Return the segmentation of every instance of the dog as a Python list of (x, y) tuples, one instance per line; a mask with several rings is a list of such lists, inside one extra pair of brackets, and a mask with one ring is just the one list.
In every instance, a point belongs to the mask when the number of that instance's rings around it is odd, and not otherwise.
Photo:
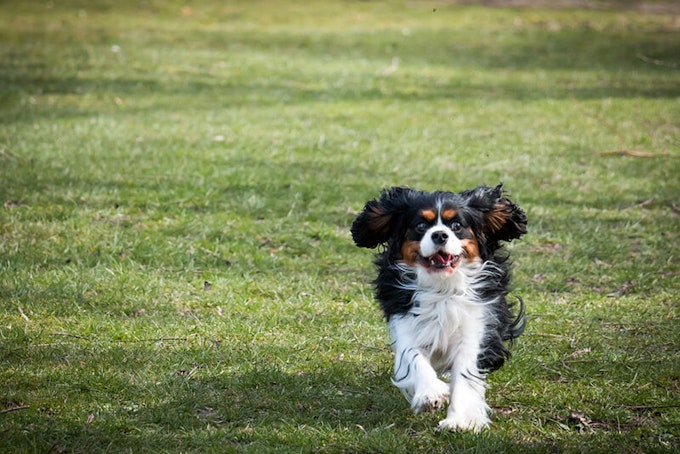
[(379, 199), (369, 200), (352, 224), (351, 233), (356, 246), (372, 249), (381, 246), (376, 256), (377, 277), (374, 282), (375, 296), (386, 318), (395, 355), (393, 384), (398, 387), (416, 412), (437, 410), (448, 404), (446, 418), (439, 423), (440, 430), (480, 432), (490, 424), (485, 396), (487, 375), (503, 366), (510, 353), (506, 346), (523, 333), (526, 322), (524, 304), (520, 297), (518, 313), (513, 315), (513, 305), (507, 301), (510, 278), (510, 262), (502, 244), (519, 238), (527, 232), (527, 219), (523, 210), (509, 199), (501, 184), (495, 187), (483, 186), (457, 193), (444, 191), (426, 192), (404, 187), (384, 189)]

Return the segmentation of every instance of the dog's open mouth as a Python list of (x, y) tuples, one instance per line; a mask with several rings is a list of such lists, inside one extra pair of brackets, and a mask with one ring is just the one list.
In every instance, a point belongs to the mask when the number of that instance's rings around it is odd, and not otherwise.
[(433, 271), (453, 271), (459, 264), (461, 257), (460, 255), (456, 255), (448, 254), (442, 251), (440, 251), (428, 257), (422, 257), (421, 260), (426, 269)]

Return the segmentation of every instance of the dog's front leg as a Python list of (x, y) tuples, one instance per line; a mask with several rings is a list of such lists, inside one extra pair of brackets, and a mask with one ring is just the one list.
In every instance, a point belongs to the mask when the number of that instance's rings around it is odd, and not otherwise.
[(447, 411), (447, 417), (439, 423), (439, 428), (460, 431), (471, 430), (475, 432), (479, 432), (488, 426), (490, 422), (488, 415), (489, 408), (485, 400), (486, 380), (485, 374), (479, 371), (477, 365), (477, 356), (478, 348), (469, 346), (462, 349), (461, 353), (454, 361), (451, 377), (451, 401)]
[(395, 359), (393, 384), (398, 387), (409, 402), (415, 412), (435, 410), (445, 405), (449, 398), (449, 385), (439, 379), (429, 360), (429, 354), (417, 345), (413, 329), (413, 315), (392, 317), (389, 324), (392, 343), (395, 353)]

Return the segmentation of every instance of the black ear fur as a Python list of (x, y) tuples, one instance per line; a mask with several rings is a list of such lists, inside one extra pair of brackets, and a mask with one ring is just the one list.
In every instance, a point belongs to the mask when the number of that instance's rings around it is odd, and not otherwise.
[(483, 232), (487, 239), (493, 242), (504, 241), (510, 241), (518, 238), (527, 233), (527, 219), (523, 210), (516, 204), (506, 197), (502, 183), (495, 187), (481, 186), (467, 192), (469, 206), (482, 212), (484, 217), (484, 221)]
[(354, 221), (351, 228), (352, 237), (357, 246), (369, 248), (374, 248), (380, 244), (386, 243), (393, 235), (395, 231), (397, 215), (407, 209), (416, 191), (403, 187), (394, 187), (383, 191), (379, 200), (372, 200), (367, 202), (363, 210)]

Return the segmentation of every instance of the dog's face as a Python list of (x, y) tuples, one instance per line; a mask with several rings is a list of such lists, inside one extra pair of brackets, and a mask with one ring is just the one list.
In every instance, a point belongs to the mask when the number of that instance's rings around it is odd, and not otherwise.
[(358, 246), (372, 248), (382, 244), (386, 245), (391, 259), (412, 267), (418, 267), (428, 272), (446, 275), (454, 273), (461, 263), (472, 261), (487, 260), (499, 246), (499, 241), (510, 241), (526, 233), (526, 216), (519, 207), (503, 196), (502, 185), (493, 188), (484, 186), (460, 193), (444, 192), (431, 193), (405, 188), (393, 188), (383, 191), (380, 199), (369, 201), (354, 222), (351, 229), (354, 240)]
[(479, 256), (478, 245), (474, 233), (465, 221), (458, 206), (451, 199), (429, 197), (422, 200), (423, 205), (417, 209), (410, 220), (406, 220), (407, 228), (400, 249), (401, 261), (410, 266), (420, 266), (431, 273), (441, 273), (452, 274), (463, 260), (476, 260)]

